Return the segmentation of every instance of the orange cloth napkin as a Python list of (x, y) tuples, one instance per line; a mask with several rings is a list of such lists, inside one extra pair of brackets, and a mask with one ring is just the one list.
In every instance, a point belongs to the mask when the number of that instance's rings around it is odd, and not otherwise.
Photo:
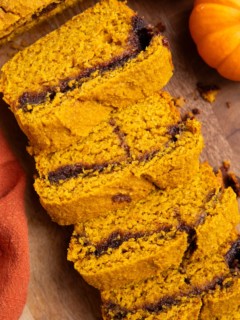
[(25, 214), (24, 203), (25, 176), (21, 168), (8, 147), (3, 135), (0, 130), (0, 320), (14, 320), (19, 319), (26, 301), (28, 283), (30, 270), (29, 265), (29, 251), (27, 225)]

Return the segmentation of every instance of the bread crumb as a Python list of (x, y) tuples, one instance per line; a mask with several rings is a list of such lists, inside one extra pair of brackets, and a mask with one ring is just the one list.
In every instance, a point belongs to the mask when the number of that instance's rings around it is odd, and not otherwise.
[(186, 101), (184, 97), (180, 96), (180, 97), (174, 99), (175, 106), (181, 108), (185, 105)]
[(198, 108), (194, 108), (193, 107), (192, 112), (194, 115), (199, 115), (201, 113), (199, 109)]
[(197, 89), (201, 97), (206, 101), (210, 103), (211, 103), (215, 102), (217, 94), (219, 93), (220, 89), (217, 85), (204, 85), (201, 83), (197, 83)]
[(226, 104), (226, 106), (229, 110), (231, 107), (231, 102), (227, 101)]
[(190, 112), (185, 113), (182, 118), (183, 121), (185, 121), (189, 119), (191, 120), (195, 119), (195, 118), (194, 114), (190, 111)]
[(222, 175), (222, 177), (223, 183), (225, 188), (232, 187), (238, 198), (239, 196), (240, 198), (240, 179), (235, 173), (231, 172), (229, 172), (230, 168), (230, 161), (223, 161), (223, 163), (221, 167), (220, 166), (220, 171)]

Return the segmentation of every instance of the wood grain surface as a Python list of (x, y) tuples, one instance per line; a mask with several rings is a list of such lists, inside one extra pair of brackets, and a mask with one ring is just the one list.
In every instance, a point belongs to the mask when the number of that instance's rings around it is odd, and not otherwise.
[[(176, 96), (183, 96), (186, 100), (186, 111), (197, 107), (201, 114), (197, 116), (203, 125), (203, 133), (205, 140), (205, 147), (201, 160), (208, 160), (214, 167), (218, 167), (224, 159), (231, 160), (233, 170), (240, 174), (240, 84), (225, 80), (205, 64), (198, 55), (188, 31), (188, 20), (193, 1), (183, 0), (143, 0), (133, 1), (129, 0), (128, 4), (147, 20), (154, 25), (162, 21), (166, 28), (165, 34), (169, 39), (173, 55), (175, 74), (166, 89)], [(28, 298), (21, 320), (88, 320), (101, 319), (100, 312), (100, 301), (98, 292), (86, 284), (74, 270), (72, 264), (66, 261), (66, 253), (72, 228), (63, 228), (52, 222), (39, 203), (37, 196), (32, 188), (34, 169), (34, 163), (25, 150), (27, 141), (19, 129), (11, 113), (3, 101), (0, 101), (0, 123), (12, 148), (25, 169), (28, 177), (28, 185), (25, 198), (29, 229), (31, 264), (31, 277)], [(55, 28), (75, 14), (85, 9), (97, 1), (85, 0), (76, 7), (32, 30), (15, 41), (0, 48), (0, 66), (15, 52)], [(196, 85), (199, 81), (205, 84), (214, 84), (219, 85), (221, 89), (215, 103), (211, 105), (200, 98), (196, 92)]]

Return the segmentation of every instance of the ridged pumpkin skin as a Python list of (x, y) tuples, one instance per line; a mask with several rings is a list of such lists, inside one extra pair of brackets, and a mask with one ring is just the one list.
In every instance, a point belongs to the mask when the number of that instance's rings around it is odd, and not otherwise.
[(236, 81), (240, 81), (240, 0), (195, 0), (194, 7), (190, 17), (190, 32), (197, 46), (200, 56), (204, 59), (207, 64), (216, 69), (224, 77)]

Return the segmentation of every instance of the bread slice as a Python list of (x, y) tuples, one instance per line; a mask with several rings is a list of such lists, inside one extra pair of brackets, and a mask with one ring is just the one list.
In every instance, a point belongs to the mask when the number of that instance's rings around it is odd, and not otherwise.
[(226, 242), (240, 220), (236, 198), (231, 188), (221, 192), (222, 185), (220, 180), (213, 172), (211, 167), (206, 163), (201, 165), (199, 172), (187, 183), (177, 188), (164, 191), (155, 191), (146, 198), (126, 209), (119, 210), (115, 212), (108, 212), (106, 216), (93, 219), (81, 224), (76, 225), (71, 241), (68, 253), (68, 259), (74, 262), (74, 266), (87, 282), (101, 290), (108, 290), (161, 273), (174, 266), (178, 267), (182, 261), (183, 257), (189, 246), (197, 246), (199, 256), (207, 257), (219, 251), (222, 245)]
[[(202, 256), (198, 254), (198, 248), (190, 258), (185, 260), (185, 265), (177, 269), (170, 269), (164, 273), (124, 287), (102, 292), (102, 298), (103, 302), (102, 311), (104, 320), (123, 319), (149, 319), (169, 319), (173, 320), (178, 319), (204, 320), (221, 319), (239, 319), (239, 311), (240, 275), (239, 270), (232, 271), (228, 258), (228, 254), (231, 250), (230, 246), (225, 244), (225, 248), (209, 256)], [(229, 241), (231, 237), (236, 241), (233, 246), (240, 241), (236, 239), (236, 234), (228, 234)], [(215, 233), (217, 241), (218, 232), (215, 228)]]
[(113, 109), (129, 106), (139, 100), (159, 91), (168, 81), (172, 77), (173, 67), (167, 40), (159, 34), (154, 34), (151, 28), (133, 11), (123, 2), (115, 0), (104, 0), (77, 16), (58, 29), (42, 38), (35, 43), (18, 54), (3, 66), (1, 73), (1, 81), (0, 88), (4, 95), (4, 99), (10, 106), (15, 115), (20, 126), (27, 136), (32, 147), (31, 152), (38, 153), (43, 150), (53, 151), (66, 146), (79, 139), (88, 135), (92, 128), (106, 118)]
[(2, 44), (13, 39), (17, 35), (26, 31), (35, 25), (47, 19), (56, 14), (61, 12), (67, 8), (82, 0), (45, 0), (31, 1), (27, 0), (9, 1), (3, 0), (5, 1), (1, 1), (0, 14), (0, 44)]
[(108, 120), (96, 127), (88, 137), (66, 149), (49, 155), (43, 155), (35, 158), (39, 175), (35, 182), (35, 188), (40, 197), (41, 202), (54, 221), (60, 224), (72, 224), (98, 216), (110, 211), (125, 207), (143, 198), (157, 187), (163, 189), (185, 183), (196, 173), (199, 167), (198, 157), (202, 149), (203, 141), (199, 122), (195, 120), (181, 121), (179, 114), (174, 105), (174, 99), (167, 93), (157, 94), (118, 112), (112, 113)]

